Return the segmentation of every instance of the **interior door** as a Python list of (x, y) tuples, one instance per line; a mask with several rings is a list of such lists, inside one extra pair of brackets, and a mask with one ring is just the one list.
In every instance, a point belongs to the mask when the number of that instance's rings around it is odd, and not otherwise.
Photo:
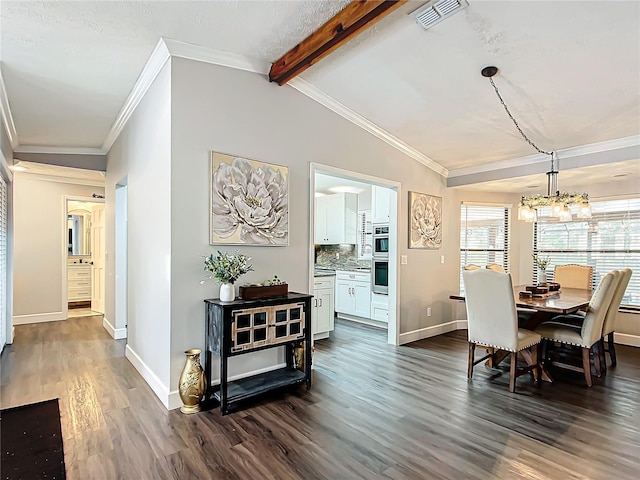
[(105, 276), (105, 205), (94, 205), (92, 209), (91, 238), (92, 274), (92, 281), (91, 286), (92, 290), (91, 301), (91, 310), (104, 314), (105, 306), (105, 286), (104, 282)]

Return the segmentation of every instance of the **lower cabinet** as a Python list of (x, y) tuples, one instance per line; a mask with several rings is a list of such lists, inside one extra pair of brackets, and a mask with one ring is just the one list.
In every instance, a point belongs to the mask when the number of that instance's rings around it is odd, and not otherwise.
[(312, 303), (313, 307), (312, 324), (312, 331), (315, 339), (327, 338), (330, 331), (334, 331), (334, 317), (335, 307), (334, 300), (335, 276), (314, 277), (314, 298)]
[(366, 318), (370, 318), (371, 312), (371, 279), (369, 273), (348, 272), (344, 271), (336, 271), (336, 303), (335, 308), (336, 312)]

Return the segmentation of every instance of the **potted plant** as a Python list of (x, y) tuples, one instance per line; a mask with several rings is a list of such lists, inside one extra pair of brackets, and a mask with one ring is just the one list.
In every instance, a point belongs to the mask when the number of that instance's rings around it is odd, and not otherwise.
[(549, 258), (543, 259), (534, 254), (532, 254), (534, 263), (538, 269), (538, 285), (547, 285), (546, 269), (550, 261)]
[(210, 278), (214, 278), (221, 283), (219, 299), (223, 301), (233, 301), (235, 297), (234, 282), (242, 275), (253, 270), (253, 266), (249, 263), (251, 259), (249, 256), (239, 253), (234, 254), (218, 251), (216, 255), (212, 254), (205, 258), (204, 263), (204, 269), (210, 273)]

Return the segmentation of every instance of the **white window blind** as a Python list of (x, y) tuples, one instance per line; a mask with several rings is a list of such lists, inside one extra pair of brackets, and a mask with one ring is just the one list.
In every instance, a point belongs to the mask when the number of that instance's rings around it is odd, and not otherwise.
[(4, 347), (6, 340), (7, 312), (7, 255), (8, 217), (8, 186), (1, 172), (0, 175), (0, 350)]
[(509, 242), (510, 220), (510, 207), (502, 205), (473, 205), (461, 204), (460, 251), (460, 292), (464, 293), (462, 275), (465, 265), (473, 264), (484, 267), (488, 264), (495, 263), (502, 266), (507, 273), (509, 269)]
[[(574, 212), (574, 220), (567, 222), (560, 222), (550, 217), (540, 216), (534, 230), (534, 253), (542, 258), (549, 258), (550, 262), (547, 270), (548, 278), (552, 277), (555, 265), (574, 264), (591, 265), (594, 269), (593, 287), (597, 285), (604, 274), (615, 269), (630, 268), (634, 271), (622, 301), (624, 305), (640, 306), (640, 198), (625, 199), (592, 202), (592, 219), (577, 219)], [(534, 280), (538, 278), (534, 267)]]

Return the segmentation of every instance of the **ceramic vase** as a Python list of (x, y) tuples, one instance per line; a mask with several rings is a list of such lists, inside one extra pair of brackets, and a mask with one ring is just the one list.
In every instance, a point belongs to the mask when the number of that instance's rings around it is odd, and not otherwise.
[(547, 285), (547, 281), (546, 270), (542, 269), (538, 269), (538, 285)]
[(219, 297), (221, 301), (229, 302), (235, 300), (235, 292), (234, 285), (229, 283), (221, 283)]
[(183, 404), (180, 410), (182, 413), (189, 414), (200, 412), (200, 402), (205, 394), (206, 382), (204, 372), (200, 362), (200, 356), (201, 350), (197, 349), (185, 350), (186, 361), (179, 380), (179, 395)]

